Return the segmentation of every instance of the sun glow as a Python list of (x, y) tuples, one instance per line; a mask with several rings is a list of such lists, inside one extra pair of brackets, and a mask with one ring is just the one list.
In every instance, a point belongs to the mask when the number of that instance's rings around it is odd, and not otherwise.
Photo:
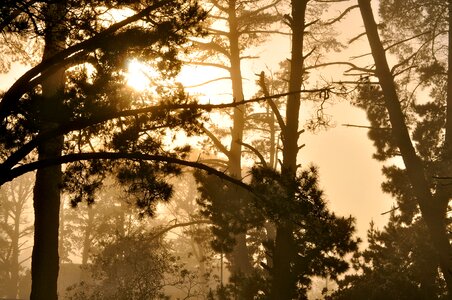
[(143, 91), (149, 88), (151, 82), (150, 77), (151, 79), (152, 70), (151, 70), (143, 64), (137, 60), (133, 59), (128, 62), (128, 67), (126, 75), (127, 85), (137, 91)]

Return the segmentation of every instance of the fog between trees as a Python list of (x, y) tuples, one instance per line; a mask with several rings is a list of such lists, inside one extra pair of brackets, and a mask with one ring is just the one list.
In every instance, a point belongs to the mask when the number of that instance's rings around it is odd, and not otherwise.
[[(222, 0), (190, 1), (162, 0), (152, 1), (4, 1), (0, 4), (1, 70), (6, 75), (17, 62), (29, 69), (2, 93), (0, 105), (0, 184), (0, 296), (15, 299), (391, 299), (449, 299), (452, 292), (452, 268), (448, 210), (451, 193), (452, 80), (448, 68), (452, 59), (449, 30), (452, 1), (354, 1)], [(300, 164), (305, 135), (327, 132), (334, 122), (326, 107), (343, 100), (366, 112), (368, 124), (348, 124), (366, 131), (375, 148), (374, 159), (381, 163), (385, 181), (380, 188), (393, 197), (396, 204), (388, 213), (389, 221), (383, 229), (370, 224), (366, 245), (359, 247), (354, 215), (339, 216), (328, 206), (335, 199), (326, 186), (320, 186), (321, 176), (316, 161)], [(199, 91), (207, 94), (210, 85), (218, 81), (229, 85), (228, 96), (217, 99), (193, 94), (174, 78), (184, 66), (221, 70), (219, 77), (203, 75)], [(245, 79), (247, 60), (260, 60), (258, 50), (270, 45), (275, 37), (290, 40), (287, 58), (282, 58), (279, 68), (265, 68)], [(132, 61), (141, 63), (149, 88), (136, 90), (128, 82), (128, 64)], [(341, 21), (357, 13), (357, 37), (343, 42)], [(353, 58), (335, 59), (358, 41), (369, 45)], [(334, 144), (327, 144), (333, 157)], [(344, 169), (343, 177), (354, 170)], [(394, 158), (403, 162), (393, 166)]]

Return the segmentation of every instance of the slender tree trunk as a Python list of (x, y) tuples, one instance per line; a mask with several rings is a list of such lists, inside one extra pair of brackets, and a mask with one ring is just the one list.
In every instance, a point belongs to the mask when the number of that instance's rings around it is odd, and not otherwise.
[(84, 234), (84, 238), (82, 254), (82, 266), (83, 266), (87, 265), (88, 261), (91, 243), (94, 223), (94, 213), (93, 209), (91, 205), (90, 204), (87, 208), (87, 220)]
[(448, 37), (448, 61), (447, 94), (446, 128), (444, 154), (443, 155), (444, 159), (452, 160), (452, 49), (451, 51), (452, 43), (452, 31), (451, 33), (452, 25), (452, 0), (448, 0), (448, 24), (449, 28)]
[[(384, 94), (385, 104), (389, 114), (392, 130), (392, 134), (397, 144), (404, 162), (408, 176), (421, 211), (422, 216), (428, 227), (434, 245), (439, 254), (440, 266), (447, 284), (449, 296), (452, 300), (452, 250), (446, 228), (446, 213), (449, 197), (450, 199), (450, 188), (444, 189), (439, 188), (435, 195), (432, 195), (429, 182), (426, 178), (423, 163), (416, 153), (410, 138), (398, 97), (393, 76), (390, 71), (386, 58), (385, 51), (380, 40), (376, 24), (370, 4), (370, 0), (358, 0), (367, 35), (376, 67), (376, 74)], [(451, 110), (448, 106), (448, 118)], [(446, 123), (450, 125), (450, 118)]]
[[(276, 226), (276, 234), (273, 264), (271, 299), (280, 300), (292, 299), (295, 295), (296, 287), (296, 279), (291, 268), (291, 263), (297, 254), (293, 252), (293, 224), (289, 221), (280, 221)], [(305, 16), (308, 0), (293, 0), (291, 4), (292, 6), (292, 18), (291, 22), (292, 36), (291, 62), (289, 82), (289, 92), (297, 91), (301, 89), (304, 70), (303, 71), (304, 59), (303, 55), (305, 22)], [(283, 144), (283, 155), (282, 176), (290, 180), (295, 178), (297, 168), (298, 140), (299, 134), (298, 130), (300, 103), (300, 93), (295, 93), (288, 96), (286, 112), (286, 125), (282, 132)], [(294, 199), (294, 191), (288, 190), (287, 199)]]
[[(243, 91), (241, 69), (238, 26), (236, 14), (236, 0), (231, 0), (229, 3), (229, 14), (228, 19), (230, 31), (229, 33), (230, 53), (230, 62), (231, 66), (230, 71), (234, 101), (237, 102), (244, 100)], [(228, 162), (229, 172), (231, 176), (241, 180), (241, 161), (243, 132), (245, 121), (245, 106), (241, 105), (234, 108), (233, 117), (233, 126), (231, 134), (230, 156)], [(249, 274), (252, 268), (246, 242), (246, 233), (235, 235), (236, 244), (231, 255), (232, 264), (231, 273), (240, 273)], [(238, 193), (235, 197), (239, 197)]]
[[(61, 166), (54, 166), (41, 169), (37, 171), (34, 189), (34, 210), (35, 214), (34, 237), (34, 245), (32, 253), (32, 279), (31, 300), (50, 300), (57, 299), (57, 283), (59, 268), (58, 244), (59, 225), (60, 191), (62, 176)], [(64, 88), (64, 70), (60, 69), (42, 83), (42, 99), (40, 99), (38, 116), (40, 120), (40, 132), (50, 130), (58, 125), (62, 110), (62, 96)], [(45, 49), (44, 47), (43, 61), (64, 48), (65, 32), (61, 19), (65, 14), (64, 5), (56, 2), (47, 5), (46, 10)], [(39, 160), (57, 157), (61, 155), (64, 141), (62, 135), (42, 143), (38, 147)]]
[(10, 270), (10, 280), (7, 293), (8, 298), (14, 299), (18, 296), (19, 272), (19, 254), (20, 224), (20, 217), (22, 213), (22, 208), (21, 201), (19, 193), (17, 194), (18, 199), (15, 199), (13, 217), (14, 224), (13, 233), (11, 236), (11, 252), (12, 250), (10, 262), (11, 263)]
[(89, 255), (91, 247), (91, 243), (92, 239), (94, 222), (94, 211), (91, 205), (88, 205), (87, 210), (87, 217), (86, 226), (84, 232), (84, 236), (82, 252), (82, 257), (80, 277), (80, 281), (84, 281), (87, 280), (88, 274), (88, 273), (85, 267), (88, 263)]

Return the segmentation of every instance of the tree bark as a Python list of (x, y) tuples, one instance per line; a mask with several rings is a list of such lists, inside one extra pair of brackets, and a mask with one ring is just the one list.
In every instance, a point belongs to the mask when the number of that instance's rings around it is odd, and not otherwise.
[(450, 196), (450, 189), (438, 189), (435, 195), (432, 194), (430, 185), (426, 177), (423, 163), (417, 154), (412, 143), (398, 97), (393, 76), (390, 71), (383, 46), (380, 40), (376, 24), (370, 4), (370, 0), (358, 0), (359, 5), (375, 64), (377, 76), (384, 95), (385, 105), (389, 114), (393, 137), (396, 142), (402, 156), (411, 185), (423, 217), (429, 230), (434, 245), (439, 254), (440, 266), (447, 284), (449, 298), (452, 298), (452, 250), (446, 228), (446, 212), (448, 203)]
[[(58, 242), (59, 228), (60, 191), (62, 179), (61, 165), (57, 165), (37, 170), (33, 203), (35, 217), (34, 230), (34, 245), (32, 253), (32, 284), (30, 300), (52, 300), (57, 299), (57, 283), (59, 268)], [(39, 103), (38, 114), (40, 121), (40, 131), (51, 130), (58, 126), (62, 110), (63, 95), (65, 79), (64, 74), (64, 68), (56, 71), (42, 83), (42, 96)], [(62, 21), (65, 11), (64, 4), (53, 3), (47, 5), (45, 13), (45, 44), (43, 56), (43, 60), (47, 59), (64, 48), (66, 37), (64, 25)], [(53, 158), (61, 156), (64, 140), (62, 135), (41, 143), (38, 147), (38, 160)]]
[[(271, 299), (285, 300), (293, 299), (296, 291), (296, 279), (291, 268), (291, 263), (294, 259), (296, 255), (294, 252), (293, 224), (289, 221), (282, 221), (276, 224), (276, 234), (274, 256), (273, 260), (272, 281)], [(299, 134), (298, 130), (299, 122), (300, 98), (300, 93), (293, 93), (288, 96), (286, 111), (286, 124), (282, 131), (283, 155), (282, 176), (290, 181), (295, 178), (297, 168), (298, 140)], [(292, 9), (291, 21), (292, 37), (291, 61), (289, 83), (289, 92), (299, 91), (302, 85), (304, 70), (303, 71), (304, 59), (303, 53), (305, 26), (305, 17), (308, 0), (295, 0), (291, 1)], [(287, 199), (294, 199), (294, 191), (288, 189)]]

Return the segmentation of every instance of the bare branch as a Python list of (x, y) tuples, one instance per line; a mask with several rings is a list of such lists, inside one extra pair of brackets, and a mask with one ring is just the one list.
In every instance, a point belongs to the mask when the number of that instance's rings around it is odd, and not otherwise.
[(265, 167), (267, 167), (267, 164), (264, 157), (263, 156), (256, 148), (249, 144), (242, 142), (238, 140), (236, 142), (251, 150), (260, 160), (261, 164)]
[(214, 144), (216, 148), (224, 154), (229, 158), (230, 158), (230, 152), (221, 142), (211, 131), (206, 128), (207, 127), (202, 126), (202, 129), (204, 132), (210, 139)]
[(366, 36), (366, 32), (363, 32), (359, 34), (348, 41), (348, 44), (351, 44), (360, 38), (364, 36)]
[(228, 66), (223, 65), (218, 63), (205, 62), (193, 61), (185, 61), (183, 62), (192, 65), (206, 66), (220, 68), (228, 71), (229, 72), (231, 68)]
[(394, 207), (388, 211), (381, 213), (381, 215), (383, 215), (394, 212), (395, 211), (400, 208), (399, 207), (399, 206), (395, 207)]
[(377, 130), (391, 130), (391, 128), (379, 127), (374, 127), (362, 125), (346, 124), (342, 124), (342, 126), (347, 127), (361, 128)]
[(335, 65), (343, 65), (350, 66), (350, 69), (346, 70), (346, 72), (355, 71), (360, 71), (366, 73), (373, 74), (376, 72), (372, 69), (370, 69), (357, 66), (355, 64), (348, 62), (326, 62), (328, 63), (323, 63), (305, 67), (305, 70), (315, 69), (321, 67), (323, 67)]
[(210, 36), (211, 35), (217, 35), (228, 36), (229, 34), (229, 32), (213, 28), (208, 28), (207, 30)]
[(198, 220), (187, 222), (181, 223), (177, 223), (177, 219), (176, 221), (175, 219), (176, 223), (165, 228), (158, 232), (152, 236), (152, 239), (155, 239), (160, 237), (171, 230), (176, 228), (183, 227), (200, 224), (209, 224), (213, 223), (209, 220)]
[(331, 25), (339, 21), (344, 17), (351, 11), (356, 8), (360, 8), (359, 7), (358, 5), (353, 5), (344, 10), (339, 16), (323, 24), (327, 25)]
[(221, 77), (219, 78), (214, 79), (210, 80), (209, 80), (205, 82), (193, 85), (185, 86), (183, 87), (187, 89), (191, 88), (194, 88), (209, 84), (217, 81), (223, 80), (227, 80), (232, 79), (229, 77)]
[(275, 0), (275, 1), (265, 6), (263, 6), (258, 9), (254, 10), (242, 15), (237, 18), (239, 20), (252, 17), (253, 16), (259, 14), (259, 13), (264, 11), (270, 8), (275, 6), (277, 4), (283, 0)]
[(290, 36), (292, 34), (288, 32), (284, 32), (276, 30), (244, 30), (239, 32), (242, 34), (277, 34), (286, 36)]

